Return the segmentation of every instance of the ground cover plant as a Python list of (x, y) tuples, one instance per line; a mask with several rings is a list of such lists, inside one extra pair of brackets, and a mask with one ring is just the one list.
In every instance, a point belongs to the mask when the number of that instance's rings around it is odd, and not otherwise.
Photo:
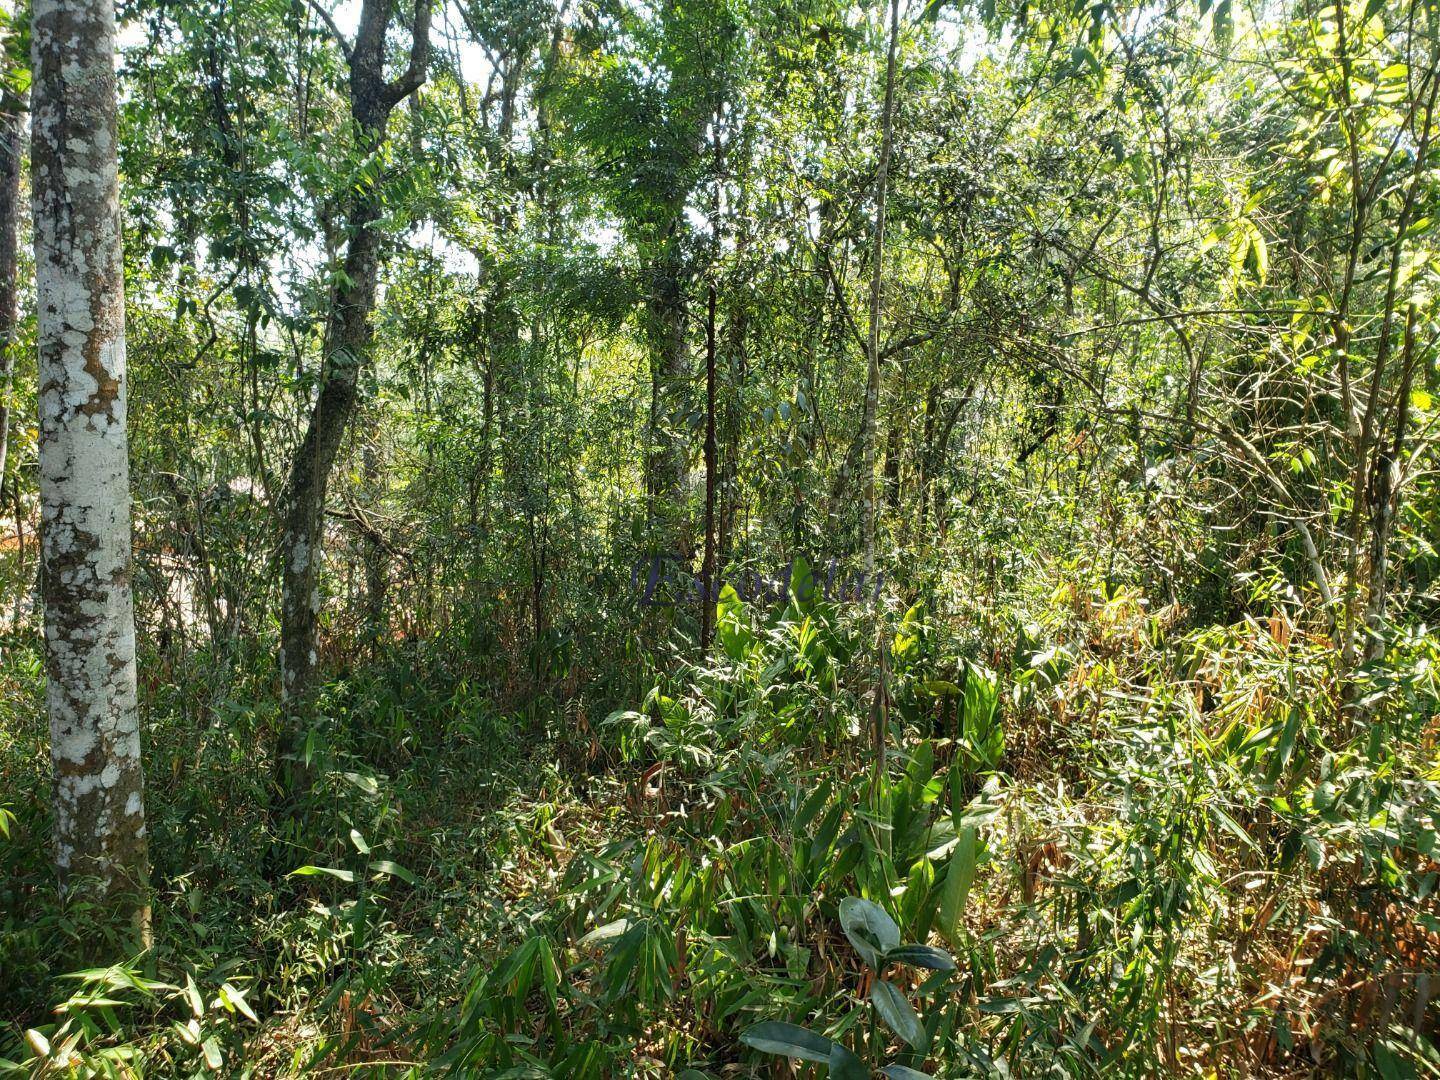
[(33, 0), (0, 12), (0, 1076), (56, 1077), (1035, 1077), (1440, 1077), (1440, 415), (1439, 6), (1429, 0), (1134, 3), (533, 0)]

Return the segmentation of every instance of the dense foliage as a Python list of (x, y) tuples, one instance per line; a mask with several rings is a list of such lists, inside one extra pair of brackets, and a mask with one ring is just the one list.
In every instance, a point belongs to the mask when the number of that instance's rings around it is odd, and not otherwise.
[[(1440, 115), (1440, 7), (1432, 0), (1282, 0), (1264, 5), (783, 0), (451, 0), (432, 9), (425, 80), (370, 129), (357, 102), (357, 6), (293, 0), (134, 0), (121, 7), (120, 164), (125, 229), (135, 593), (154, 909), (153, 946), (93, 945), (99, 915), (52, 872), (44, 658), (38, 596), (33, 266), (22, 252), (0, 553), (0, 1071), (28, 1075), (890, 1076), (1440, 1076), (1440, 471)], [(324, 511), (316, 686), (281, 693), (288, 528), (312, 411), (333, 379), (358, 236), (379, 239), (378, 286)], [(403, 71), (430, 0), (372, 1), (390, 71)], [(5, 111), (27, 84), (24, 11), (5, 17)]]

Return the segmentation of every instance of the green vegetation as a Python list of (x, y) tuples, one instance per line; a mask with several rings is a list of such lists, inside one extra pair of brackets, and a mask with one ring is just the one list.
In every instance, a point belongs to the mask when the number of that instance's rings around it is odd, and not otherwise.
[[(55, 700), (61, 501), (40, 483), (58, 413), (40, 387), (53, 315), (38, 305), (28, 190), (55, 181), (38, 167), (0, 211), (20, 233), (19, 258), (0, 257), (5, 451), (0, 463), (0, 1077), (890, 1077), (1440, 1077), (1440, 148), (1440, 3), (1284, 0), (1269, 5), (790, 0), (360, 0), (136, 0), (119, 8), (118, 102), (136, 650), (148, 863), (139, 897), (56, 859), (64, 828), (145, 852), (114, 814), (81, 821), (53, 789)], [(0, 159), (45, 71), (24, 6), (3, 16)], [(103, 777), (108, 745), (69, 759)]]

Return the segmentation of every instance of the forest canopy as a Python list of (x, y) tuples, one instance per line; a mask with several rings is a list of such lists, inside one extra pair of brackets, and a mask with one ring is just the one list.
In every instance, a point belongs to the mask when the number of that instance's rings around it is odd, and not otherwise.
[(1435, 0), (866, 0), (5, 0), (0, 48), (0, 1074), (37, 1076), (976, 1077), (1440, 1077), (1440, 470), (1440, 4)]

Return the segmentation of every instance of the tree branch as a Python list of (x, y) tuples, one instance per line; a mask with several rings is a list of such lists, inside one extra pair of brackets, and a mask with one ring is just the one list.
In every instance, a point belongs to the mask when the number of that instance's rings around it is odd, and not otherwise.
[(431, 17), (431, 0), (416, 0), (410, 57), (407, 69), (396, 79), (386, 85), (385, 92), (392, 103), (397, 103), (418, 89), (425, 81), (429, 58), (430, 44), (429, 36)]
[(353, 48), (339, 29), (333, 18), (317, 0), (306, 0), (309, 7), (318, 15), (341, 50), (348, 65), (353, 59)]

